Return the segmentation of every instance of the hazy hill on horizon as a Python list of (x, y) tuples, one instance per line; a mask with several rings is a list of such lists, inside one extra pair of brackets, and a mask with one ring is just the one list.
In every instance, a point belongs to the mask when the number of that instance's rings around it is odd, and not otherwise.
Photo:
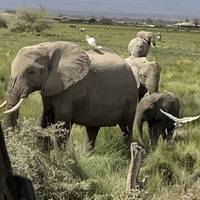
[(38, 7), (42, 6), (49, 10), (52, 10), (58, 12), (67, 13), (71, 15), (87, 15), (117, 17), (123, 17), (144, 18), (148, 17), (155, 18), (169, 19), (170, 20), (186, 18), (186, 17), (191, 18), (200, 17), (200, 0), (183, 0), (179, 1), (169, 0), (123, 0), (125, 1), (117, 0), (109, 0), (111, 1), (103, 0), (99, 1), (89, 0), (59, 0), (55, 1), (49, 0), (0, 0), (0, 9), (15, 9), (21, 7)]

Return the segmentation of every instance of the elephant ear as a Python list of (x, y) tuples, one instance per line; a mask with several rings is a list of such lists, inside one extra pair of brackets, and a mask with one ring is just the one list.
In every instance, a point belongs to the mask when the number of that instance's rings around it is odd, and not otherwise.
[(151, 32), (143, 31), (139, 31), (141, 32), (138, 32), (136, 36), (144, 39), (148, 42), (151, 42), (151, 38), (153, 37), (153, 33)]
[(90, 60), (88, 56), (84, 51), (80, 50), (78, 46), (70, 42), (57, 42), (57, 43), (52, 46), (54, 47), (50, 47), (50, 55), (49, 74), (47, 79), (44, 85), (42, 86), (41, 93), (44, 96), (49, 96), (56, 95), (56, 94), (68, 89), (71, 86), (84, 78), (87, 74), (89, 70), (90, 64)]
[(167, 106), (169, 102), (166, 102), (162, 99), (167, 97), (162, 95), (164, 94), (162, 93), (157, 93), (157, 95), (155, 99), (156, 111), (155, 119), (158, 120), (163, 118), (163, 113), (159, 110), (162, 109), (163, 111), (167, 111), (165, 109)]

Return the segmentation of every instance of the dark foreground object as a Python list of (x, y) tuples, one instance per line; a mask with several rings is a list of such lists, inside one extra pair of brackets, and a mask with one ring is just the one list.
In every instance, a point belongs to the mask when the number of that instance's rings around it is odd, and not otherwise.
[(7, 151), (6, 147), (3, 132), (0, 124), (0, 200), (36, 200), (34, 189), (30, 180), (21, 176), (15, 175), (13, 175), (13, 173), (9, 157)]

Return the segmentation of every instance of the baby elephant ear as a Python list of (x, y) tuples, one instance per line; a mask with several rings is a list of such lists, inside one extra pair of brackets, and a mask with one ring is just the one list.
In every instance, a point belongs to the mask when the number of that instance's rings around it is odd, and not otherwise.
[(84, 78), (87, 74), (89, 70), (90, 62), (88, 55), (84, 52), (85, 51), (80, 50), (78, 46), (70, 42), (57, 42), (54, 46), (50, 48), (51, 50), (50, 59), (49, 74), (47, 78), (46, 82), (42, 87), (41, 92), (43, 96), (51, 96), (61, 92), (64, 90), (66, 90), (71, 86)]

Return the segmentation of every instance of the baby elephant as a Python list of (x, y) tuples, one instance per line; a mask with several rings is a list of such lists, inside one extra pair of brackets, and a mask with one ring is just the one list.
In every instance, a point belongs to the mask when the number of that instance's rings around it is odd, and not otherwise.
[(172, 138), (173, 131), (175, 127), (174, 122), (173, 120), (169, 118), (160, 111), (161, 108), (164, 112), (171, 113), (174, 117), (179, 117), (180, 104), (178, 99), (174, 94), (167, 91), (165, 91), (161, 93), (154, 93), (150, 95), (143, 98), (138, 105), (137, 110), (136, 120), (138, 132), (138, 137), (140, 145), (144, 145), (143, 136), (143, 125), (145, 121), (148, 123), (148, 129), (150, 141), (150, 144), (156, 144), (160, 135), (162, 135), (163, 139), (167, 139), (168, 140)]

